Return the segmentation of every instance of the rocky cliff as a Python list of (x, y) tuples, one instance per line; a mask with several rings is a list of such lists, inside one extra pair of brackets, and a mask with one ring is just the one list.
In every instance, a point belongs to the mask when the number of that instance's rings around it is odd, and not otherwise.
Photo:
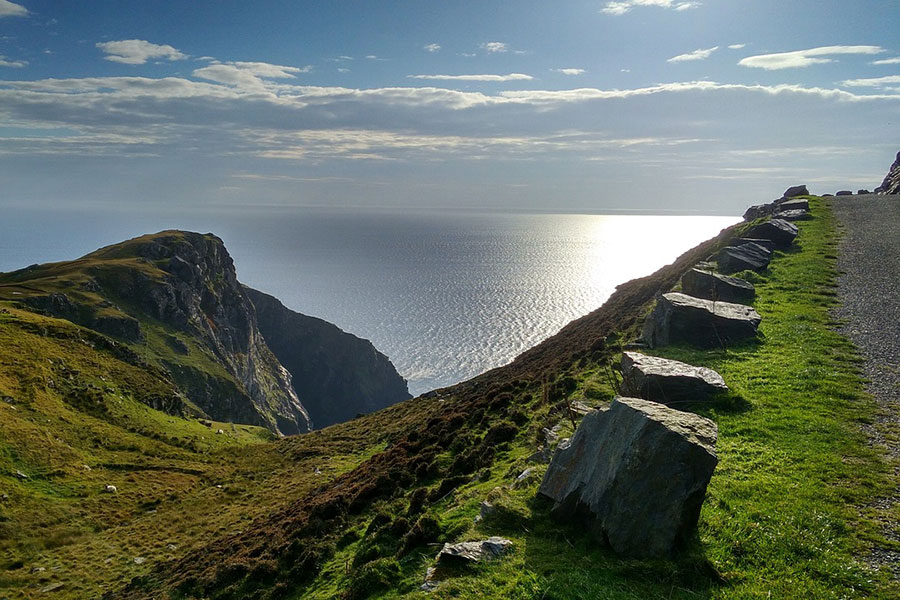
[(232, 260), (218, 236), (167, 230), (100, 249), (76, 261), (35, 266), (0, 277), (0, 295), (20, 300), (26, 305), (116, 337), (133, 347), (139, 356), (166, 369), (188, 401), (204, 415), (219, 420), (265, 426), (274, 432), (287, 435), (305, 432), (311, 428), (310, 418), (293, 388), (290, 374), (271, 352), (259, 330), (254, 307), (236, 277)]
[(273, 297), (241, 285), (224, 244), (216, 235), (166, 230), (105, 247), (74, 261), (36, 265), (11, 273), (0, 273), (0, 300), (12, 300), (44, 314), (62, 318), (110, 336), (131, 349), (135, 359), (165, 371), (183, 395), (176, 412), (265, 427), (276, 433), (289, 435), (347, 420), (409, 398), (406, 383), (388, 359), (369, 342), (343, 331), (328, 322), (291, 311)]
[(898, 152), (896, 159), (892, 165), (881, 186), (875, 189), (875, 193), (886, 194), (900, 194), (900, 152)]
[(298, 313), (286, 308), (278, 299), (245, 286), (245, 291), (255, 306), (260, 331), (274, 354), (292, 375), (294, 384), (317, 428), (353, 419), (358, 413), (370, 413), (411, 397), (405, 380), (400, 376), (388, 358), (374, 347), (370, 341), (356, 337), (323, 320)]
[[(98, 269), (96, 280), (114, 296), (140, 308), (142, 312), (202, 342), (237, 383), (236, 391), (179, 360), (167, 360), (166, 365), (191, 398), (214, 418), (261, 424), (276, 432), (288, 435), (309, 431), (311, 422), (292, 385), (290, 375), (268, 348), (258, 328), (254, 308), (237, 279), (233, 263), (221, 239), (211, 234), (172, 231), (143, 237), (96, 251), (84, 258), (113, 260), (133, 256), (154, 266), (162, 273), (151, 273), (133, 269), (123, 273), (113, 269), (111, 278), (103, 269)], [(166, 338), (167, 343), (178, 355), (189, 347), (175, 335)], [(250, 399), (248, 406), (241, 394)]]

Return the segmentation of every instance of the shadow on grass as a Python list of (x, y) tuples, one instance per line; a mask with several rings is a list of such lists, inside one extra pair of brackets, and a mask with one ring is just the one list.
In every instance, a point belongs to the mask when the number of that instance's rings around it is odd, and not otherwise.
[(560, 523), (550, 516), (551, 501), (542, 497), (536, 497), (529, 503), (533, 514), (529, 524), (524, 566), (544, 579), (544, 599), (568, 600), (585, 598), (711, 598), (716, 591), (727, 584), (707, 558), (702, 544), (696, 531), (678, 547), (672, 558), (644, 559), (621, 557), (615, 554), (600, 534), (594, 533), (584, 522)]

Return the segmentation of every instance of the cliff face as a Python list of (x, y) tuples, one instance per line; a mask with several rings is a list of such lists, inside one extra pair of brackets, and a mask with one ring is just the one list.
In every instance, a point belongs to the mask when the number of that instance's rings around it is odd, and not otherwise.
[(237, 280), (233, 262), (221, 239), (213, 235), (184, 232), (165, 232), (97, 251), (85, 258), (115, 258), (123, 251), (153, 264), (162, 272), (161, 276), (133, 270), (132, 285), (115, 286), (110, 292), (136, 304), (152, 317), (200, 339), (238, 383), (238, 392), (250, 398), (250, 407), (224, 385), (177, 361), (167, 361), (167, 365), (175, 377), (189, 386), (187, 392), (211, 416), (261, 424), (286, 436), (310, 430), (310, 420), (291, 383), (290, 375), (270, 351), (258, 328), (252, 303)]
[(900, 194), (900, 152), (898, 152), (897, 156), (882, 184), (877, 188), (875, 189), (875, 193), (888, 194)]
[(270, 295), (245, 287), (245, 291), (255, 306), (260, 331), (274, 354), (292, 375), (294, 385), (317, 427), (322, 427), (354, 418), (358, 413), (369, 413), (410, 398), (406, 382), (397, 372), (393, 364), (367, 340), (356, 337), (323, 320), (294, 312)]
[(266, 344), (257, 325), (254, 307), (236, 278), (233, 262), (220, 239), (214, 235), (169, 231), (141, 237), (101, 249), (73, 262), (37, 266), (0, 277), (0, 286), (7, 282), (9, 293), (18, 295), (24, 303), (51, 315), (67, 319), (131, 343), (140, 354), (167, 370), (186, 398), (210, 418), (262, 426), (286, 435), (307, 432), (312, 424), (292, 385), (290, 373), (281, 365)]

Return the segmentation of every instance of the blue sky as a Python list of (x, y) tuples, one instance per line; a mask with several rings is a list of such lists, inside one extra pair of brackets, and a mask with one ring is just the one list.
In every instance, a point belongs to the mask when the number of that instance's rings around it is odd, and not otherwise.
[(142, 208), (249, 206), (387, 206), (579, 211), (637, 210), (738, 214), (749, 204), (768, 201), (793, 183), (807, 183), (815, 193), (877, 186), (900, 147), (900, 51), (900, 0), (807, 0), (433, 1), (193, 1), (185, 2), (0, 0), (0, 205), (62, 207), (114, 206)]

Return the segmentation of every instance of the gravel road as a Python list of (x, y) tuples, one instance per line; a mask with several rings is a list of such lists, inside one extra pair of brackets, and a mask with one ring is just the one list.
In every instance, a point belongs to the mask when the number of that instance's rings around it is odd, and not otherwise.
[[(890, 456), (896, 461), (900, 461), (900, 350), (900, 196), (867, 195), (833, 198), (833, 211), (844, 228), (838, 256), (838, 266), (842, 273), (838, 281), (838, 294), (840, 306), (833, 314), (844, 322), (841, 331), (855, 343), (864, 357), (864, 374), (870, 381), (866, 388), (885, 411), (875, 424), (864, 427), (871, 444), (886, 447)], [(891, 497), (878, 499), (874, 505), (881, 510), (884, 537), (900, 542), (900, 524), (888, 515), (900, 502), (900, 486)], [(877, 547), (872, 555), (864, 558), (874, 567), (888, 566), (896, 577), (900, 579), (900, 552)], [(900, 482), (900, 462), (895, 463), (895, 472)]]

